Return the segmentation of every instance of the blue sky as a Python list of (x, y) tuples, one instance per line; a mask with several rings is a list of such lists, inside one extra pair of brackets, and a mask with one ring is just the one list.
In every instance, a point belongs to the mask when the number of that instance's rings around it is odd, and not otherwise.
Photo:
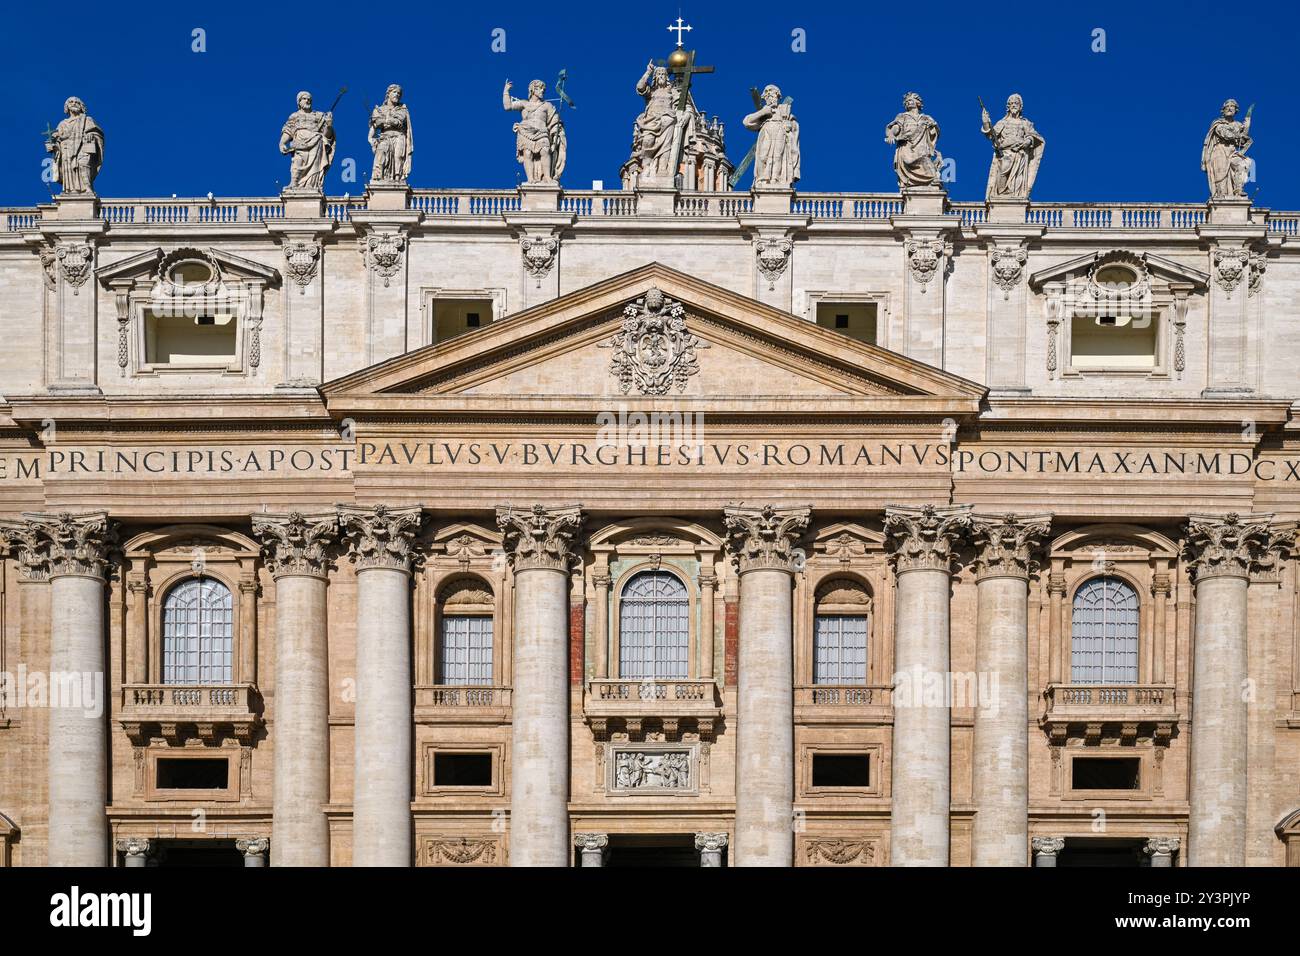
[[(582, 0), (485, 4), (231, 3), (136, 5), (62, 1), (55, 20), (47, 3), (10, 6), (5, 15), (4, 94), (0, 101), (0, 207), (47, 201), (42, 130), (60, 120), (63, 99), (79, 94), (107, 134), (106, 165), (96, 185), (100, 196), (267, 196), (287, 180), (288, 161), (277, 152), (278, 133), (299, 89), (310, 89), (323, 109), (342, 85), (350, 88), (335, 113), (340, 148), (326, 184), (330, 195), (361, 193), (371, 162), (365, 139), (367, 111), (391, 81), (404, 84), (415, 131), (413, 186), (511, 188), (519, 179), (508, 115), (500, 107), (501, 86), (508, 76), (521, 97), (534, 76), (551, 83), (564, 67), (577, 110), (563, 110), (570, 144), (565, 186), (585, 189), (598, 179), (615, 188), (641, 102), (633, 88), (648, 58), (666, 56), (674, 42), (666, 27), (680, 14), (694, 27), (687, 44), (718, 71), (695, 82), (699, 105), (726, 121), (728, 154), (738, 163), (753, 141), (739, 121), (750, 108), (749, 87), (774, 82), (792, 97), (801, 124), (804, 191), (878, 191), (895, 189), (883, 128), (909, 89), (917, 89), (941, 127), (940, 151), (957, 162), (953, 199), (982, 200), (990, 148), (979, 132), (979, 95), (997, 118), (1008, 94), (1018, 90), (1047, 145), (1034, 199), (1065, 201), (1204, 201), (1208, 188), (1198, 165), (1202, 137), (1226, 97), (1253, 104), (1257, 181), (1247, 187), (1260, 205), (1300, 210), (1300, 183), (1293, 171), (1300, 141), (1300, 93), (1293, 52), (1300, 33), (1298, 5), (1107, 2), (1038, 4), (765, 2), (626, 4)], [(491, 52), (493, 29), (506, 30), (506, 53)], [(343, 182), (343, 158), (356, 159), (357, 182)], [(794, 29), (805, 30), (807, 52), (792, 52)], [(192, 52), (194, 29), (206, 32), (206, 52)], [(1092, 52), (1094, 29), (1105, 30), (1105, 52)]]

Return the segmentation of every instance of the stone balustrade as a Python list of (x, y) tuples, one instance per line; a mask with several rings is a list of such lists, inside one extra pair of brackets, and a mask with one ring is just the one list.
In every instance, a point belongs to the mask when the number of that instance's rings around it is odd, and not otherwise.
[(1134, 684), (1124, 685), (1102, 684), (1087, 685), (1069, 684), (1051, 684), (1044, 693), (1047, 716), (1051, 718), (1069, 718), (1081, 720), (1098, 716), (1113, 720), (1126, 718), (1173, 719), (1176, 715), (1175, 690), (1172, 684)]

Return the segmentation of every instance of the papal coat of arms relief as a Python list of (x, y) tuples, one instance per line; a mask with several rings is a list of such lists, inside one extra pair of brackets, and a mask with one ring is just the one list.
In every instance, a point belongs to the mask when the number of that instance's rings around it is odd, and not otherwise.
[(674, 389), (684, 391), (689, 378), (700, 370), (696, 350), (710, 347), (687, 330), (685, 310), (681, 303), (669, 299), (655, 286), (642, 297), (624, 307), (621, 329), (599, 347), (614, 349), (609, 371), (618, 379), (622, 393), (634, 391), (647, 395), (665, 395)]

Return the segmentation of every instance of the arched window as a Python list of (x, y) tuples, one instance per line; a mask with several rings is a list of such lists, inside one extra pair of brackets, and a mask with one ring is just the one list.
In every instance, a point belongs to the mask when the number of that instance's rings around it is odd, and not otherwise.
[(1139, 601), (1135, 589), (1119, 578), (1108, 575), (1087, 580), (1076, 593), (1073, 604), (1072, 625), (1071, 680), (1075, 683), (1110, 684), (1129, 684), (1138, 682)]
[(689, 598), (685, 585), (673, 574), (657, 570), (638, 573), (629, 580), (623, 589), (619, 611), (619, 676), (625, 679), (686, 679), (689, 675)]
[(482, 581), (465, 579), (455, 582), (443, 591), (440, 597), (441, 613), (437, 655), (437, 683), (447, 685), (494, 685), (494, 658), (493, 596)]
[(813, 684), (867, 684), (867, 649), (871, 600), (862, 584), (850, 579), (834, 579), (817, 588), (813, 638)]
[(226, 684), (232, 682), (233, 628), (233, 604), (231, 592), (225, 585), (211, 578), (184, 580), (169, 591), (164, 600), (162, 612), (163, 652), (163, 683), (168, 684)]

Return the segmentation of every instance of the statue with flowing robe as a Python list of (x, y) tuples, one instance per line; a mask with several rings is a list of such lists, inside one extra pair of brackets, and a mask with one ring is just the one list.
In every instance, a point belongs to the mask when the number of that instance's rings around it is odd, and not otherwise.
[(900, 188), (912, 186), (940, 186), (940, 169), (943, 159), (936, 149), (939, 127), (935, 119), (921, 112), (924, 104), (919, 94), (910, 92), (904, 96), (904, 111), (897, 115), (886, 127), (885, 142), (895, 146), (894, 167)]
[(527, 184), (545, 183), (552, 184), (557, 182), (567, 162), (567, 141), (565, 131), (557, 109), (543, 98), (546, 87), (543, 81), (536, 79), (529, 83), (529, 96), (527, 101), (510, 97), (511, 82), (507, 80), (503, 92), (503, 108), (507, 111), (519, 112), (522, 118), (511, 127), (516, 134), (516, 148), (517, 158), (524, 168)]
[(400, 85), (392, 84), (387, 89), (384, 102), (372, 110), (369, 126), (368, 139), (374, 158), (371, 181), (378, 183), (405, 183), (409, 177), (414, 149), (411, 122), (408, 107), (401, 102), (403, 92)]
[(1007, 99), (1006, 115), (995, 124), (991, 124), (988, 112), (982, 109), (982, 132), (993, 143), (994, 153), (986, 189), (986, 199), (1028, 199), (1036, 178), (1045, 143), (1043, 138), (1023, 115), (1023, 99), (1018, 93)]
[(799, 126), (790, 104), (781, 102), (781, 90), (770, 83), (762, 92), (763, 107), (745, 117), (742, 122), (746, 129), (758, 131), (754, 157), (754, 183), (755, 187), (790, 188), (800, 179)]
[(285, 121), (280, 141), (281, 154), (291, 155), (290, 188), (323, 190), (324, 179), (332, 163), (336, 145), (331, 113), (313, 113), (311, 93), (304, 91), (298, 94), (296, 100), (299, 108)]
[(1253, 141), (1249, 134), (1251, 121), (1249, 113), (1243, 122), (1237, 122), (1238, 102), (1230, 98), (1223, 105), (1220, 117), (1213, 122), (1204, 140), (1201, 164), (1202, 170), (1206, 172), (1211, 199), (1244, 197), (1244, 186), (1248, 176), (1248, 162), (1245, 155)]
[(87, 113), (83, 101), (74, 96), (66, 100), (64, 106), (66, 118), (59, 123), (46, 144), (47, 151), (56, 155), (54, 171), (55, 181), (60, 182), (64, 195), (93, 193), (94, 181), (102, 165), (104, 150), (104, 133)]
[(693, 130), (685, 127), (678, 133), (679, 123), (690, 127), (694, 118), (694, 110), (678, 111), (677, 104), (679, 94), (666, 67), (656, 67), (652, 60), (636, 85), (636, 92), (644, 98), (646, 106), (634, 124), (634, 154), (639, 157), (640, 177), (671, 182), (678, 171), (673, 168), (674, 146), (679, 140), (684, 143)]

